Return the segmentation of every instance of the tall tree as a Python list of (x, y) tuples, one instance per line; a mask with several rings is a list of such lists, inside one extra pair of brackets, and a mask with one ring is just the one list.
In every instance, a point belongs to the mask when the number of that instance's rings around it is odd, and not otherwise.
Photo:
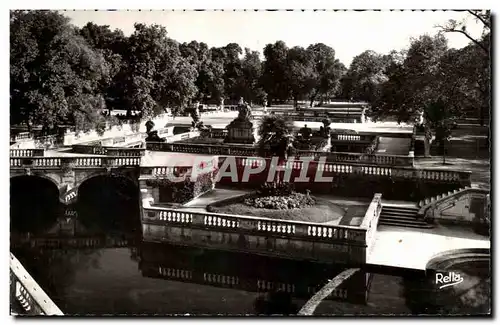
[(362, 53), (354, 58), (348, 70), (342, 79), (342, 87), (341, 96), (347, 99), (350, 99), (366, 101), (371, 103), (377, 100), (380, 95), (381, 86), (387, 79), (385, 72), (388, 61), (384, 56), (373, 51), (369, 50)]
[(320, 98), (320, 106), (323, 101), (328, 98), (333, 97), (338, 90), (340, 85), (340, 79), (345, 73), (347, 69), (338, 59), (335, 59), (335, 53), (334, 49), (322, 43), (317, 43), (308, 47), (307, 49), (310, 53), (313, 63), (315, 72), (314, 76), (316, 77), (313, 90), (310, 97), (310, 106), (312, 106), (314, 101), (318, 98)]
[[(461, 114), (461, 106), (458, 97), (463, 83), (461, 79), (454, 78), (450, 71), (453, 61), (453, 53), (448, 51), (446, 38), (439, 34), (433, 37), (425, 35), (413, 40), (406, 56), (402, 63), (393, 62), (388, 70), (390, 74), (388, 81), (383, 84), (380, 98), (375, 103), (374, 113), (379, 116), (388, 115), (396, 116), (399, 122), (414, 122), (422, 115), (425, 131), (425, 153), (428, 157), (430, 150), (430, 142), (433, 132), (440, 128), (438, 136), (442, 137), (446, 135), (441, 126), (448, 127), (452, 124), (444, 123), (442, 119), (458, 118)], [(446, 114), (442, 113), (443, 109), (446, 110)]]
[(99, 109), (104, 108), (105, 103), (100, 91), (100, 85), (102, 81), (107, 79), (109, 75), (109, 66), (101, 54), (94, 51), (69, 23), (69, 19), (56, 12), (36, 10), (37, 11), (12, 11), (10, 17), (10, 37), (11, 45), (10, 50), (11, 124), (24, 123), (30, 128), (36, 125), (41, 125), (45, 133), (53, 132), (56, 127), (61, 124), (74, 124), (78, 131), (95, 129), (101, 133), (105, 127), (105, 121), (99, 113)]
[(278, 41), (273, 44), (267, 44), (264, 49), (264, 55), (265, 59), (262, 78), (262, 84), (264, 89), (268, 95), (270, 105), (274, 102), (282, 102), (288, 99), (290, 94), (287, 79), (287, 71), (288, 67), (287, 62), (287, 58), (288, 48), (283, 41)]
[(488, 10), (467, 10), (468, 14), (475, 18), (475, 20), (481, 24), (483, 28), (482, 34), (479, 38), (473, 36), (467, 29), (465, 21), (450, 20), (444, 25), (437, 25), (441, 32), (448, 33), (460, 33), (470, 40), (471, 44), (464, 48), (461, 56), (463, 59), (460, 64), (457, 64), (457, 68), (468, 72), (472, 84), (476, 84), (475, 88), (478, 93), (478, 102), (476, 106), (479, 108), (478, 115), (480, 124), (484, 125), (486, 119), (490, 113), (491, 103), (490, 105), (491, 97), (490, 89), (491, 85), (491, 40), (491, 12)]
[(297, 46), (290, 49), (287, 54), (287, 63), (286, 80), (292, 96), (294, 100), (294, 106), (297, 107), (298, 100), (309, 98), (316, 84), (318, 77), (311, 53), (305, 49)]
[(239, 57), (242, 53), (242, 49), (238, 44), (234, 43), (230, 43), (223, 48), (224, 53), (225, 51), (224, 70), (224, 80), (225, 94), (231, 99), (236, 100), (243, 96), (244, 91), (242, 88), (241, 80), (243, 76), (242, 67), (242, 63)]
[(135, 24), (135, 31), (129, 38), (128, 44), (129, 48), (126, 58), (128, 66), (128, 78), (127, 97), (129, 105), (129, 109), (141, 111), (144, 116), (150, 116), (162, 111), (167, 107), (172, 108), (174, 114), (178, 114), (185, 109), (190, 100), (195, 97), (197, 90), (195, 83), (197, 76), (196, 68), (183, 58), (178, 43), (167, 37), (167, 32), (164, 27), (157, 25), (147, 26), (143, 24)]
[(110, 110), (115, 109), (122, 109), (126, 107), (125, 96), (125, 89), (126, 71), (127, 65), (123, 58), (127, 50), (127, 40), (122, 31), (117, 29), (112, 31), (108, 25), (104, 25), (100, 26), (93, 23), (89, 22), (79, 30), (79, 34), (84, 37), (88, 44), (97, 51), (102, 54), (108, 63), (109, 67), (109, 78), (101, 83), (100, 87), (106, 103), (106, 108)]
[(262, 74), (263, 65), (260, 59), (259, 52), (255, 51), (251, 51), (250, 49), (246, 48), (244, 57), (241, 64), (242, 74), (241, 83), (242, 96), (251, 102), (257, 102), (261, 105), (264, 101), (265, 93), (260, 84), (260, 81)]

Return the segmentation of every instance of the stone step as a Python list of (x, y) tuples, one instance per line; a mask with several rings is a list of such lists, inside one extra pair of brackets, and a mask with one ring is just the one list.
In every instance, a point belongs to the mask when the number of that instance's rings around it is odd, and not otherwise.
[(421, 219), (415, 215), (400, 215), (392, 214), (394, 215), (381, 214), (380, 217), (380, 219), (395, 219), (413, 221), (418, 220), (416, 221), (421, 221)]
[(407, 224), (422, 223), (422, 221), (415, 218), (399, 217), (380, 217), (380, 221), (394, 222), (398, 222), (403, 224)]
[(412, 224), (403, 223), (390, 221), (385, 221), (381, 220), (379, 223), (379, 225), (395, 226), (404, 228), (408, 228), (427, 229), (431, 229), (435, 226), (426, 223)]
[(381, 216), (397, 216), (415, 218), (417, 215), (417, 211), (388, 211), (384, 210), (381, 212)]
[(419, 208), (415, 206), (415, 207), (394, 206), (393, 206), (383, 206), (383, 211), (390, 211), (409, 212), (415, 212), (415, 213), (419, 211)]

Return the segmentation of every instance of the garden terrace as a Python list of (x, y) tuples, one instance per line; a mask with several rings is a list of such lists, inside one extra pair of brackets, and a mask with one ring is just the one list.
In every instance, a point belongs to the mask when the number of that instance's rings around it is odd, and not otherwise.
[(373, 232), (377, 222), (365, 221), (366, 218), (373, 219), (377, 218), (376, 212), (381, 210), (371, 208), (380, 205), (380, 195), (376, 195), (373, 199), (363, 220), (361, 227), (334, 225), (327, 225), (315, 223), (284, 220), (277, 220), (268, 218), (193, 211), (162, 208), (151, 206), (147, 198), (143, 199), (143, 212), (142, 216), (143, 230), (143, 237), (145, 241), (154, 241), (227, 250), (232, 250), (298, 259), (331, 261), (350, 263), (366, 263), (366, 252), (370, 250), (373, 243)]
[[(206, 207), (207, 211), (217, 213), (239, 215), (246, 215), (258, 217), (263, 217), (280, 220), (286, 220), (312, 222), (326, 224), (338, 224), (354, 226), (359, 226), (366, 212), (368, 205), (365, 201), (358, 201), (354, 203), (348, 201), (344, 202), (341, 200), (329, 200), (331, 198), (310, 196), (314, 203), (300, 206), (300, 198), (294, 197), (297, 195), (306, 196), (301, 193), (290, 194), (291, 196), (262, 196), (255, 192), (247, 194), (238, 196), (213, 202)], [(264, 199), (267, 204), (272, 203), (277, 206), (285, 201), (289, 201), (296, 204), (293, 208), (275, 209), (268, 207), (256, 207), (256, 204), (248, 205), (246, 200)]]
[[(374, 192), (384, 193), (384, 197), (393, 200), (407, 200), (411, 198), (416, 200), (450, 191), (466, 186), (470, 186), (470, 172), (451, 170), (427, 169), (423, 170), (410, 167), (396, 166), (385, 166), (363, 165), (347, 163), (326, 163), (315, 161), (310, 162), (307, 169), (303, 169), (304, 161), (287, 161), (285, 165), (276, 168), (277, 173), (271, 173), (271, 159), (247, 157), (219, 157), (219, 165), (221, 176), (219, 184), (244, 188), (255, 188), (266, 182), (277, 180), (294, 183), (295, 189), (300, 190), (310, 189), (314, 193), (330, 193), (338, 196), (361, 197), (371, 197)], [(230, 177), (223, 174), (225, 169), (231, 170), (231, 164), (224, 164), (224, 159), (235, 159), (236, 172), (232, 171)], [(245, 169), (253, 170), (252, 174), (247, 171), (248, 181), (243, 180)], [(303, 177), (308, 177), (306, 181), (300, 180), (301, 172)]]

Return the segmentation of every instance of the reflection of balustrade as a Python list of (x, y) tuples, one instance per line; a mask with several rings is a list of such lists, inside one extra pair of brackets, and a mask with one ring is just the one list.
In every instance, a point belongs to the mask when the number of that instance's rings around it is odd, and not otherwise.
[[(37, 315), (64, 315), (61, 311), (47, 295), (43, 290), (30, 275), (11, 252), (10, 263), (10, 294), (11, 304), (18, 304), (23, 309), (20, 314)], [(14, 308), (13, 313), (19, 313)]]
[(82, 235), (73, 236), (61, 236), (63, 237), (48, 235), (50, 236), (17, 236), (11, 237), (11, 245), (14, 247), (20, 247), (24, 245), (31, 247), (42, 248), (50, 248), (55, 249), (60, 248), (64, 249), (71, 248), (113, 248), (130, 247), (130, 242), (126, 239), (109, 237), (108, 239), (103, 236), (98, 235), (80, 236)]

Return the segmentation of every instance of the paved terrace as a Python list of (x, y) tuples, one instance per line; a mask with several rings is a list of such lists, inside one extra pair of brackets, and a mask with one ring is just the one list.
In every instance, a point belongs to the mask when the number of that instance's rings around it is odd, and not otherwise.
[[(458, 225), (442, 225), (438, 224), (432, 229), (416, 229), (381, 225), (377, 227), (373, 248), (367, 258), (367, 269), (375, 269), (391, 273), (397, 270), (425, 271), (427, 263), (438, 254), (451, 250), (480, 248), (485, 249), (491, 249), (491, 243), (488, 237), (477, 234), (469, 227)], [(188, 211), (205, 212), (207, 205), (217, 201), (249, 193), (252, 190), (244, 190), (219, 188), (189, 202), (180, 209)], [(345, 205), (368, 203), (365, 201), (324, 196), (332, 202)], [(383, 200), (383, 204), (406, 206), (415, 206), (415, 202), (395, 201)], [(350, 225), (349, 219), (345, 217), (325, 224), (337, 225), (341, 224)]]
[(381, 267), (410, 269), (415, 270), (425, 270), (428, 262), (437, 254), (449, 250), (478, 248), (491, 249), (491, 243), (489, 238), (476, 234), (469, 228), (463, 226), (453, 225), (437, 225), (432, 229), (416, 229), (388, 226), (381, 226), (377, 228), (375, 243), (372, 251), (367, 260), (368, 266)]

